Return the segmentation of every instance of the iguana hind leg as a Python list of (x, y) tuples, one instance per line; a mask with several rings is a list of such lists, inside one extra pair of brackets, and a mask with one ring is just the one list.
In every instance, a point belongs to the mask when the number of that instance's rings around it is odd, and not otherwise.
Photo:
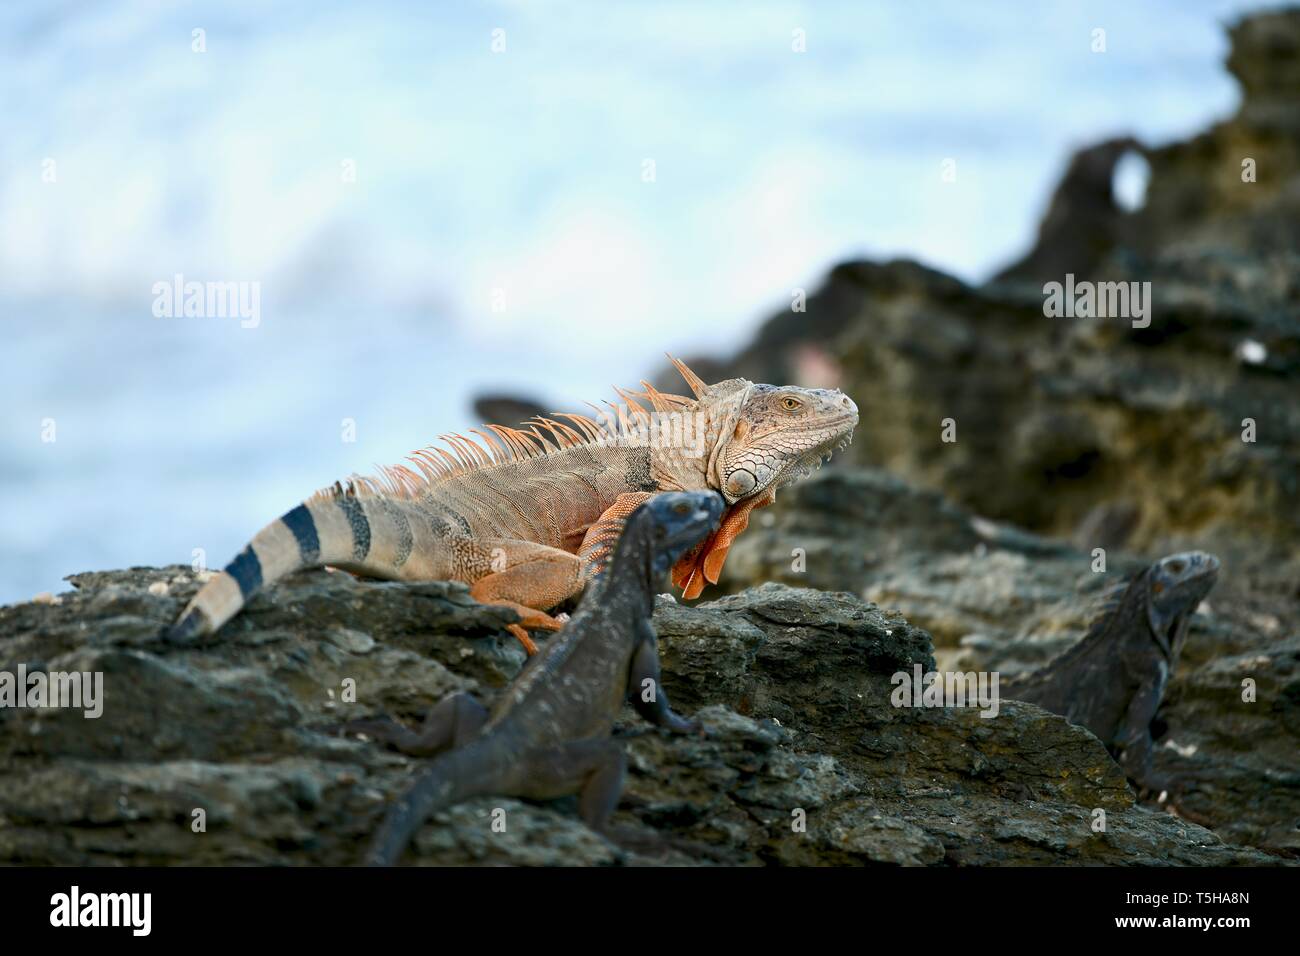
[(537, 647), (528, 636), (527, 629), (558, 631), (563, 623), (541, 609), (555, 607), (582, 590), (581, 564), (577, 557), (564, 551), (527, 541), (508, 539), (474, 539), (463, 546), (469, 553), (466, 557), (476, 563), (486, 562), (489, 570), (470, 585), (470, 595), (481, 603), (507, 607), (519, 614), (521, 622), (507, 627), (531, 655)]
[(364, 719), (347, 722), (342, 729), (348, 733), (363, 733), (404, 753), (414, 756), (432, 756), (449, 748), (461, 746), (475, 735), (489, 717), (489, 711), (470, 694), (462, 692), (449, 696), (430, 709), (420, 729), (416, 731), (390, 719)]
[(549, 799), (578, 792), (578, 814), (588, 826), (599, 832), (604, 830), (621, 796), (627, 761), (623, 746), (609, 737), (574, 742), (535, 753), (527, 759), (523, 776), (528, 782), (526, 796), (538, 799)]

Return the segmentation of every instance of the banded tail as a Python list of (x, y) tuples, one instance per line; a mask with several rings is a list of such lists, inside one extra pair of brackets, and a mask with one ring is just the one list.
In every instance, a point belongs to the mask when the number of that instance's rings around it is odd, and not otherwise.
[(294, 571), (328, 565), (380, 578), (401, 579), (416, 576), (430, 577), (429, 556), (439, 551), (428, 540), (428, 521), (420, 521), (413, 502), (376, 495), (359, 496), (338, 486), (310, 498), (261, 530), (236, 557), (201, 588), (166, 635), (168, 640), (181, 644), (214, 631), (238, 613), (258, 590)]

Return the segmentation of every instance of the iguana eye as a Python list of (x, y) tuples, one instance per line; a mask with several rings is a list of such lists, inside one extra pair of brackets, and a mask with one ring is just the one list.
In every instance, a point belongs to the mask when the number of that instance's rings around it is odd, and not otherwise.
[(673, 513), (680, 516), (686, 516), (690, 511), (690, 506), (684, 502), (680, 502), (673, 506)]
[(802, 403), (798, 399), (790, 397), (781, 398), (781, 406), (787, 410), (792, 411), (796, 410), (801, 407)]

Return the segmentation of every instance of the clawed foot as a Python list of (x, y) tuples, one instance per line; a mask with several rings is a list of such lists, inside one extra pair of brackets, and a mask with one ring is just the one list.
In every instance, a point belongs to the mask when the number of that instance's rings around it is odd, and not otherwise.
[(661, 725), (667, 729), (677, 734), (704, 735), (703, 727), (699, 722), (670, 711), (665, 715)]
[(1206, 827), (1213, 827), (1213, 821), (1186, 808), (1183, 801), (1187, 794), (1200, 788), (1195, 774), (1172, 774), (1152, 773), (1147, 775), (1140, 781), (1134, 782), (1140, 799), (1154, 801), (1163, 809), (1181, 819)]
[[(529, 657), (537, 653), (538, 648), (536, 643), (531, 637), (525, 627), (520, 624), (510, 624), (505, 627), (521, 644)], [(535, 626), (545, 630), (554, 631), (560, 629), (558, 625), (563, 625), (570, 620), (569, 614), (562, 612), (553, 616), (550, 621), (557, 626), (543, 626), (536, 621), (531, 621), (530, 626)]]
[(658, 857), (664, 856), (674, 848), (668, 836), (646, 829), (625, 825), (609, 825), (601, 832), (604, 837), (623, 851), (641, 856)]
[(537, 653), (537, 646), (528, 633), (521, 625), (515, 624), (510, 624), (505, 627), (520, 642), (529, 658)]
[(653, 732), (657, 729), (666, 730), (673, 734), (694, 736), (703, 738), (708, 735), (699, 721), (668, 711), (667, 713), (655, 715), (643, 723), (620, 729), (619, 736), (634, 737)]
[(1163, 804), (1169, 800), (1199, 789), (1204, 779), (1202, 774), (1193, 769), (1181, 769), (1173, 772), (1149, 771), (1138, 778), (1132, 780), (1139, 797), (1155, 800)]
[(1169, 813), (1178, 818), (1209, 829), (1213, 829), (1217, 825), (1218, 821), (1190, 810), (1179, 801), (1171, 799), (1161, 802), (1162, 807)]

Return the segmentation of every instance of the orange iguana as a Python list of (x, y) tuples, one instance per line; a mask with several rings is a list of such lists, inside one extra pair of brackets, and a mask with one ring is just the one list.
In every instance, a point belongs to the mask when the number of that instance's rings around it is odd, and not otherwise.
[(719, 529), (675, 564), (672, 577), (688, 599), (699, 595), (706, 582), (716, 583), (731, 542), (747, 525), (750, 510), (772, 503), (777, 489), (806, 475), (850, 441), (859, 416), (855, 403), (838, 391), (754, 384), (738, 378), (708, 386), (681, 362), (673, 359), (695, 398), (662, 393), (643, 381), (644, 392), (616, 391), (624, 402), (592, 417), (564, 414), (534, 419), (521, 430), (492, 424), (473, 432), (481, 442), (458, 435), (442, 436), (451, 450), (432, 446), (412, 454), (410, 464), (383, 468), (378, 478), (358, 477), (319, 492), (260, 531), (237, 557), (203, 586), (167, 636), (180, 643), (217, 629), (236, 614), (259, 588), (303, 567), (330, 566), (370, 577), (411, 581), (455, 580), (467, 583), (475, 600), (516, 610), (522, 622), (509, 628), (531, 654), (535, 648), (525, 629), (558, 630), (563, 622), (545, 612), (577, 595), (608, 555), (624, 521), (636, 507), (658, 492), (716, 490), (727, 504)]

